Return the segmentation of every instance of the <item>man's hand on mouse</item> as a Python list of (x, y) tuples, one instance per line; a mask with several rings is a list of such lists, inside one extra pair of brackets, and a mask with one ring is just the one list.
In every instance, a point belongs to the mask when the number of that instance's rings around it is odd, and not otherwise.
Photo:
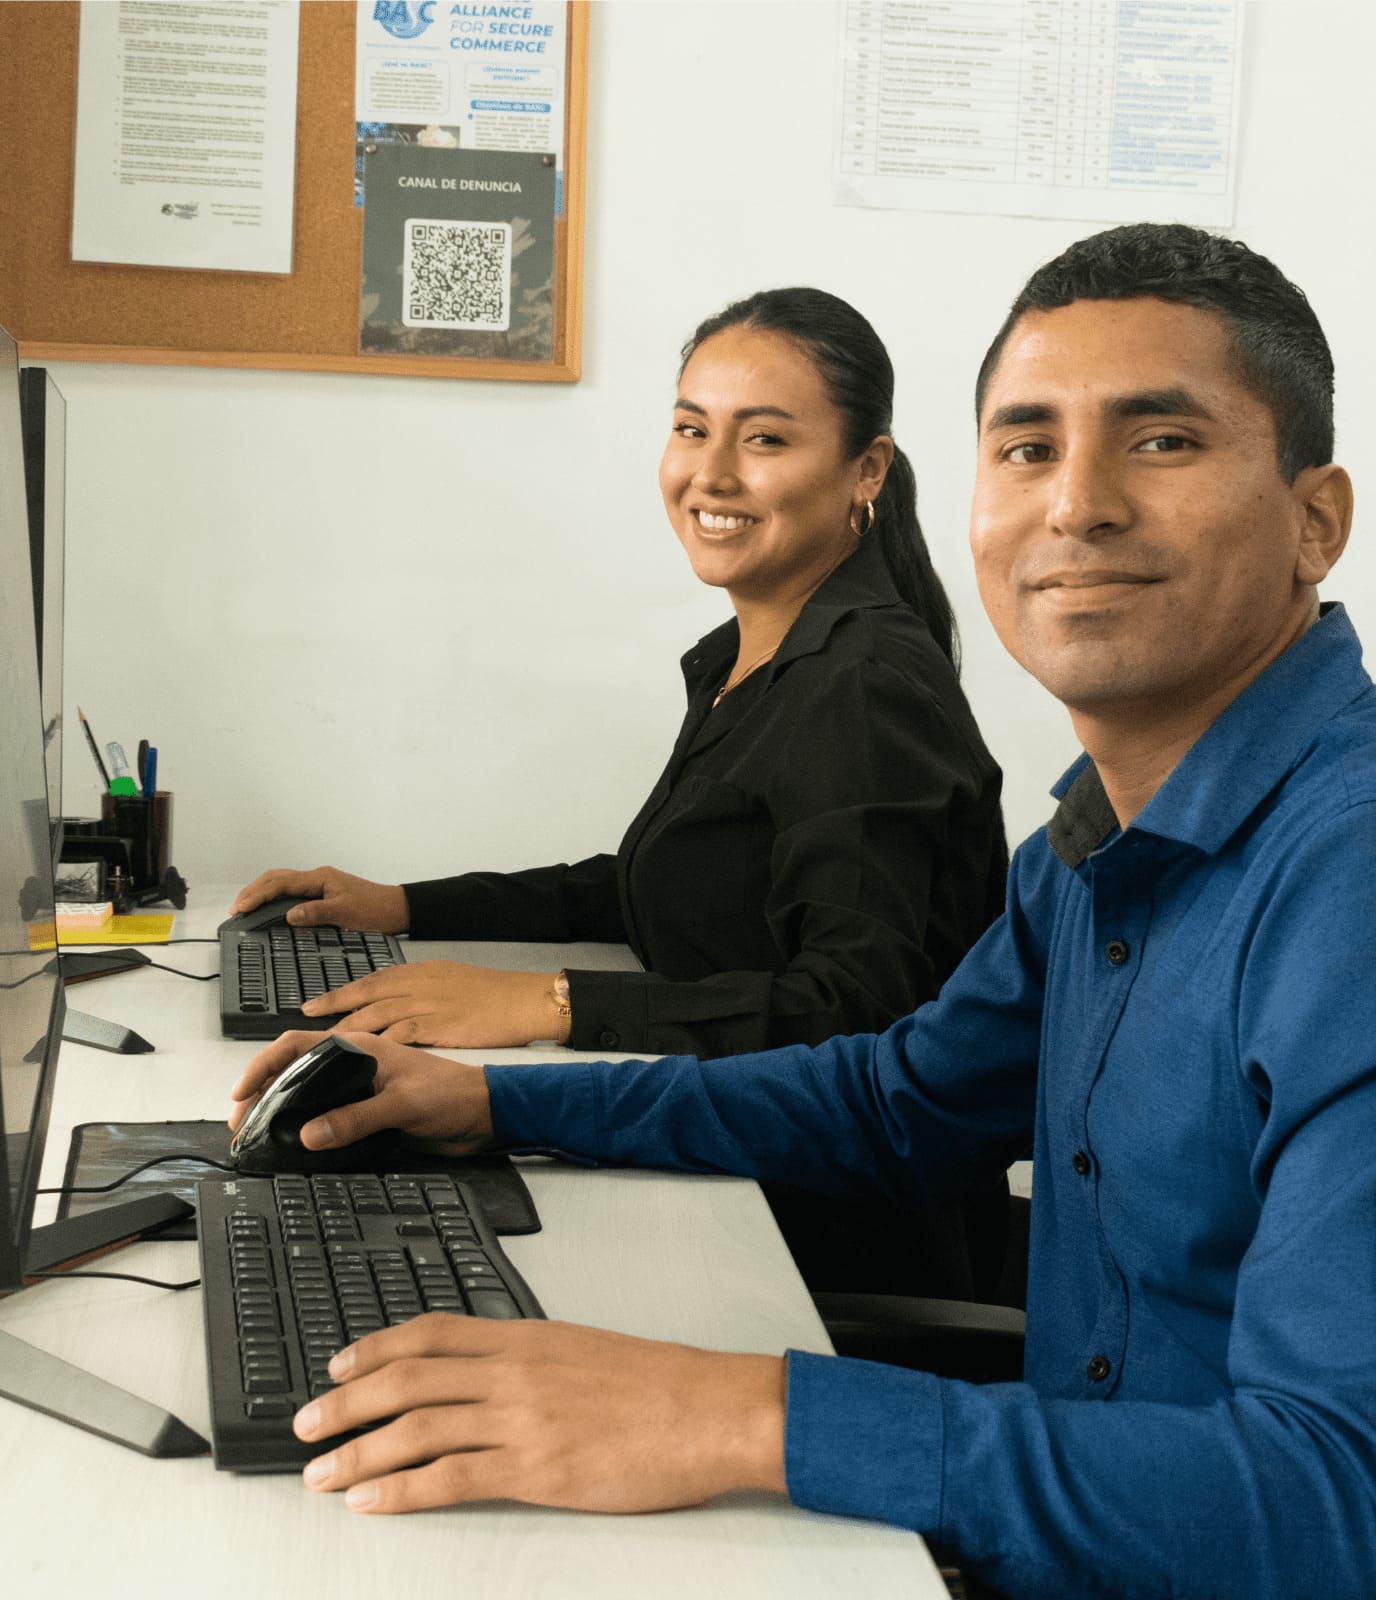
[(391, 1513), (497, 1498), (603, 1512), (643, 1512), (692, 1505), (738, 1489), (784, 1492), (784, 1363), (781, 1357), (712, 1352), (557, 1322), (503, 1322), (433, 1313), (366, 1337), (337, 1354), (329, 1370), (338, 1385), (299, 1411), (293, 1427), (303, 1441), (321, 1441), (374, 1422), (385, 1424), (316, 1457), (303, 1472), (308, 1488), (346, 1492), (346, 1505), (357, 1511)]
[[(332, 1110), (302, 1125), (301, 1142), (309, 1150), (331, 1149), (354, 1143), (369, 1134), (392, 1129), (455, 1146), (455, 1153), (468, 1154), (490, 1141), (493, 1133), (486, 1077), (482, 1067), (443, 1059), (384, 1040), (340, 1031), (347, 1041), (377, 1060), (373, 1096)], [(235, 1104), (229, 1118), (230, 1128), (238, 1127), (255, 1099), (281, 1071), (326, 1036), (322, 1034), (297, 1031), (285, 1034), (257, 1055), (229, 1092)]]
[(411, 916), (403, 887), (373, 882), (326, 865), (309, 871), (275, 869), (264, 872), (241, 890), (231, 907), (231, 915), (240, 915), (273, 898), (284, 897), (300, 898), (306, 902), (287, 913), (287, 921), (294, 926), (332, 925), (347, 929), (400, 933), (408, 928)]
[(366, 1031), (396, 1042), (458, 1048), (520, 1046), (539, 1040), (567, 1041), (571, 1019), (561, 1013), (554, 991), (555, 975), (494, 970), (448, 961), (435, 960), (390, 966), (348, 983), (302, 1006), (304, 1011), (327, 1026), (336, 1015), (348, 1014), (335, 1030)]

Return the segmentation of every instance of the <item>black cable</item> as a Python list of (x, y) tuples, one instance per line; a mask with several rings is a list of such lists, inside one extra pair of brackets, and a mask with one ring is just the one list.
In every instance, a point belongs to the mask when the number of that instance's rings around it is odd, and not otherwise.
[(165, 1281), (132, 1274), (97, 1271), (48, 1271), (26, 1272), (25, 1278), (59, 1280), (87, 1278), (97, 1278), (127, 1281), (177, 1292), (200, 1286), (200, 1278), (178, 1282)]
[[(228, 1172), (237, 1171), (234, 1167), (197, 1153), (186, 1152), (167, 1154), (153, 1158), (133, 1168), (109, 1184), (94, 1186), (68, 1186), (37, 1189), (35, 1194), (92, 1194), (107, 1193), (122, 1185), (149, 1168), (173, 1161), (192, 1161)], [(27, 1278), (62, 1280), (74, 1278), (98, 1278), (132, 1282), (175, 1292), (198, 1287), (202, 1281), (198, 1278), (174, 1283), (133, 1274), (96, 1271), (38, 1271), (25, 1274)]]
[[(104, 970), (96, 976), (111, 976), (122, 970), (129, 971), (151, 969), (161, 970), (196, 981), (212, 981), (220, 977), (219, 971), (208, 974), (195, 974), (151, 960), (134, 961), (117, 959), (117, 953), (112, 950)], [(148, 944), (155, 946), (168, 943), (217, 942), (217, 940), (201, 939), (186, 939), (162, 941), (144, 941)], [(93, 956), (99, 955), (97, 949), (82, 949), (79, 954)]]
[[(69, 1186), (37, 1189), (36, 1194), (91, 1194), (108, 1193), (149, 1168), (173, 1161), (192, 1161), (229, 1172), (236, 1171), (234, 1167), (197, 1153), (186, 1152), (167, 1154), (145, 1161), (108, 1184), (95, 1186)], [(38, 1271), (25, 1274), (27, 1278), (62, 1280), (74, 1278), (98, 1278), (131, 1282), (176, 1292), (197, 1287), (202, 1281), (198, 1278), (174, 1283), (133, 1274), (98, 1271)]]
[(174, 1161), (190, 1161), (213, 1167), (232, 1174), (238, 1171), (236, 1167), (195, 1152), (164, 1154), (150, 1159), (133, 1168), (108, 1184), (93, 1186), (68, 1186), (36, 1189), (35, 1194), (97, 1194), (110, 1192), (150, 1168)]
[(212, 981), (218, 979), (220, 975), (219, 971), (208, 974), (194, 974), (153, 961), (125, 964), (131, 968), (136, 966), (140, 970), (151, 969), (164, 971), (196, 981)]

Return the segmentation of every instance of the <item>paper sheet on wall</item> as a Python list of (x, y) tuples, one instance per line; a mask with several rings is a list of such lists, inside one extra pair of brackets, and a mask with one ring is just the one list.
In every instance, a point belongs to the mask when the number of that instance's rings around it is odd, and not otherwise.
[(527, 0), (527, 4), (481, 0), (356, 0), (356, 115), (359, 146), (354, 199), (361, 205), (366, 151), (387, 144), (411, 144), (429, 148), (554, 154), (556, 158), (556, 210), (562, 211), (567, 5), (561, 0)]
[(177, 0), (84, 0), (81, 6), (72, 255), (74, 259), (166, 267), (287, 273), (291, 271), (299, 10), (298, 0)]
[(1232, 220), (1240, 95), (1242, 5), (1218, 0), (848, 0), (840, 6), (833, 195), (836, 204), (1113, 221), (1179, 221), (1226, 227)]

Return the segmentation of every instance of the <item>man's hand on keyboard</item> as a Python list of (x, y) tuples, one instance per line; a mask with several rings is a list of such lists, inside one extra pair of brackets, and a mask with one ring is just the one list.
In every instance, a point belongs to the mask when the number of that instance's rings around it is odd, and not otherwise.
[(409, 905), (402, 887), (374, 882), (325, 866), (308, 871), (275, 869), (262, 873), (239, 892), (230, 910), (234, 916), (250, 910), (269, 900), (284, 896), (304, 899), (307, 903), (292, 909), (286, 918), (291, 925), (305, 927), (331, 925), (347, 929), (391, 933), (404, 932), (409, 925)]
[(301, 1410), (294, 1425), (299, 1438), (319, 1442), (371, 1423), (386, 1423), (316, 1458), (304, 1469), (307, 1486), (322, 1491), (347, 1490), (346, 1503), (356, 1511), (391, 1513), (497, 1498), (604, 1512), (637, 1512), (688, 1506), (737, 1489), (784, 1491), (784, 1367), (780, 1357), (711, 1352), (556, 1322), (504, 1322), (434, 1313), (368, 1336), (337, 1355), (329, 1370), (338, 1385)]
[[(366, 1035), (348, 1034), (349, 1042), (375, 1058), (377, 1065), (373, 1096), (332, 1110), (302, 1126), (301, 1141), (308, 1149), (319, 1150), (345, 1146), (375, 1132), (394, 1129), (451, 1146), (456, 1154), (469, 1154), (490, 1140), (493, 1134), (486, 1077), (481, 1066), (451, 1061)], [(286, 1067), (323, 1039), (323, 1034), (297, 1031), (285, 1034), (257, 1055), (229, 1092), (234, 1103), (228, 1122), (236, 1128), (260, 1093)]]
[(349, 1014), (336, 1030), (377, 1032), (386, 1040), (451, 1048), (472, 1048), (526, 1045), (536, 1040), (566, 1041), (571, 1019), (561, 1014), (554, 993), (555, 975), (487, 969), (450, 961), (435, 960), (393, 965), (350, 982), (306, 1003), (302, 1009), (328, 1026), (336, 1015)]

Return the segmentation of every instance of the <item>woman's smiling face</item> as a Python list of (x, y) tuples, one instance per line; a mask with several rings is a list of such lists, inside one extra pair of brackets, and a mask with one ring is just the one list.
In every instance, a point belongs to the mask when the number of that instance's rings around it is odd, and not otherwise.
[(844, 420), (808, 354), (788, 337), (742, 324), (713, 335), (700, 344), (684, 368), (659, 476), (667, 515), (700, 580), (753, 603), (768, 603), (810, 593), (855, 545), (850, 515), (878, 490), (862, 491), (862, 472), (868, 453), (847, 460), (843, 435)]

